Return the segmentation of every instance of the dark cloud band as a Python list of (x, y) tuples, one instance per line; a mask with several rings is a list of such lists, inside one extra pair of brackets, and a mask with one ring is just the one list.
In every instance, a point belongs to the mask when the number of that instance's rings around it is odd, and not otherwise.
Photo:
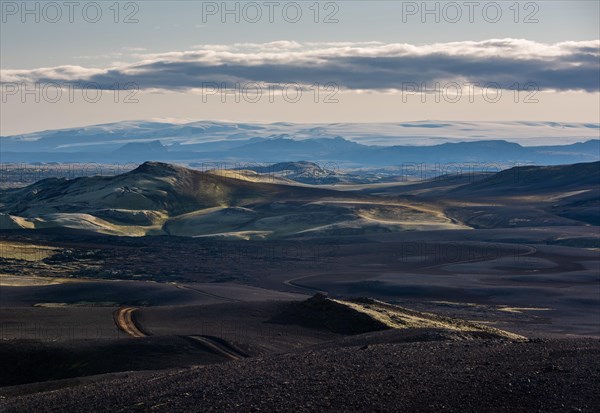
[(408, 84), (424, 84), (428, 87), (434, 87), (436, 83), (452, 82), (486, 84), (493, 83), (503, 88), (512, 88), (514, 84), (534, 83), (541, 90), (579, 90), (597, 93), (600, 89), (600, 60), (599, 42), (572, 42), (558, 46), (541, 45), (536, 49), (536, 43), (508, 39), (500, 41), (457, 43), (448, 44), (447, 51), (442, 47), (415, 46), (394, 48), (379, 44), (357, 48), (326, 48), (299, 52), (297, 43), (291, 51), (283, 47), (270, 52), (267, 46), (254, 53), (229, 50), (222, 46), (211, 52), (209, 47), (198, 52), (178, 53), (153, 56), (138, 63), (106, 70), (99, 69), (55, 68), (26, 71), (4, 71), (3, 79), (34, 82), (93, 83), (110, 90), (116, 84), (134, 83), (141, 89), (184, 90), (203, 87), (211, 83), (224, 84), (232, 88), (237, 83), (259, 82), (270, 84), (298, 83), (307, 84), (334, 82), (342, 89), (357, 90), (402, 90)]

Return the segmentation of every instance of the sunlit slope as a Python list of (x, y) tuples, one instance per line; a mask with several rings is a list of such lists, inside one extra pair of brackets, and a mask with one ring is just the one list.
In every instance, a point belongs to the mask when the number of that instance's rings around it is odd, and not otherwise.
[(247, 171), (230, 171), (204, 172), (157, 162), (147, 162), (131, 172), (113, 177), (91, 177), (72, 179), (46, 179), (24, 188), (1, 191), (0, 229), (16, 229), (69, 228), (90, 232), (127, 236), (170, 235), (194, 237), (217, 237), (229, 239), (253, 239), (358, 235), (387, 232), (489, 228), (590, 225), (600, 225), (600, 162), (549, 167), (526, 167), (514, 168), (489, 176), (482, 175), (476, 180), (439, 179), (383, 189), (377, 186), (374, 191), (326, 188), (296, 183)]
[(390, 187), (383, 189), (377, 186), (374, 191), (327, 188), (297, 183), (246, 171), (231, 171), (203, 172), (158, 162), (147, 162), (131, 172), (113, 177), (88, 177), (73, 179), (46, 179), (24, 188), (1, 191), (0, 228), (5, 230), (16, 229), (69, 228), (90, 232), (128, 236), (163, 235), (249, 239), (358, 235), (387, 232), (562, 225), (599, 225), (600, 163), (581, 164), (550, 167), (528, 167), (514, 168), (489, 176), (478, 176), (477, 180), (442, 179)]
[(147, 162), (131, 172), (113, 177), (84, 177), (71, 180), (61, 179), (47, 179), (22, 189), (8, 190), (3, 193), (3, 209), (18, 215), (27, 217), (36, 216), (40, 213), (63, 212), (79, 212), (104, 209), (139, 210), (164, 211), (171, 216), (178, 215), (201, 209), (222, 206), (238, 206), (283, 197), (307, 197), (326, 196), (329, 191), (316, 189), (310, 190), (300, 187), (247, 181), (226, 176), (202, 172), (168, 164)]
[(393, 329), (403, 330), (408, 329), (426, 331), (444, 331), (454, 333), (454, 337), (462, 339), (485, 338), (517, 340), (523, 340), (524, 337), (513, 333), (470, 321), (442, 316), (430, 313), (416, 311), (368, 298), (358, 298), (347, 300), (328, 298), (320, 293), (305, 301), (291, 304), (284, 311), (273, 318), (271, 322), (298, 324), (308, 327), (324, 329), (343, 334), (354, 334)]
[(69, 228), (106, 234), (138, 236), (147, 235), (209, 236), (226, 238), (257, 239), (296, 236), (315, 236), (397, 231), (407, 229), (460, 227), (434, 209), (429, 210), (398, 201), (381, 200), (369, 195), (298, 184), (279, 179), (269, 182), (267, 178), (244, 171), (203, 172), (162, 163), (147, 162), (131, 172), (113, 177), (87, 177), (70, 180), (46, 179), (25, 188), (2, 191), (1, 222), (3, 229)]
[(450, 199), (446, 213), (458, 220), (476, 228), (528, 227), (547, 226), (600, 225), (600, 162), (555, 166), (529, 166), (517, 167), (502, 171), (479, 181), (450, 190), (444, 196)]

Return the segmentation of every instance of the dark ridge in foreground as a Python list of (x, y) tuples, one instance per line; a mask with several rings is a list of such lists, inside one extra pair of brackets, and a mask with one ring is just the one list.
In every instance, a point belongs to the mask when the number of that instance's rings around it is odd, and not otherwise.
[(310, 328), (322, 329), (341, 334), (359, 334), (369, 332), (390, 329), (386, 324), (367, 315), (356, 311), (347, 306), (329, 299), (325, 295), (317, 294), (306, 301), (289, 303), (283, 311), (271, 319), (271, 322), (283, 324), (295, 324)]
[(198, 348), (198, 345), (184, 337), (168, 336), (164, 337), (147, 337), (136, 340), (115, 339), (111, 340), (80, 340), (52, 343), (29, 340), (5, 341), (0, 343), (0, 355), (2, 359), (0, 373), (0, 387), (74, 378), (123, 371), (176, 368), (197, 364), (219, 363), (223, 361), (221, 357)]
[(257, 411), (280, 412), (437, 412), (441, 411), (458, 412), (593, 412), (600, 402), (597, 384), (600, 379), (600, 341), (588, 339), (521, 342), (493, 341), (484, 340), (475, 342), (457, 341), (426, 343), (362, 345), (340, 348), (325, 348), (196, 368), (156, 372), (140, 372), (114, 378), (104, 378), (96, 383), (85, 382), (70, 388), (18, 397), (13, 395), (2, 399), (0, 405), (3, 412), (116, 412), (192, 412), (242, 412)]

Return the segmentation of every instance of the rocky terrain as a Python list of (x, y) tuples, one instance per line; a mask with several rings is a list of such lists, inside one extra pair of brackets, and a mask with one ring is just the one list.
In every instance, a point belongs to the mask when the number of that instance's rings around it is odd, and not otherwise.
[(76, 382), (67, 387), (51, 391), (19, 396), (6, 389), (1, 404), (4, 412), (37, 411), (51, 412), (68, 411), (76, 412), (201, 411), (211, 412), (272, 411), (320, 412), (325, 411), (355, 412), (364, 411), (399, 412), (405, 411), (500, 412), (562, 411), (571, 412), (593, 412), (600, 401), (600, 395), (595, 384), (600, 378), (600, 343), (596, 340), (556, 340), (519, 343), (491, 341), (462, 341), (372, 344), (369, 337), (350, 346), (308, 349), (292, 353), (209, 366), (153, 372), (130, 373), (114, 377), (97, 377), (94, 382)]

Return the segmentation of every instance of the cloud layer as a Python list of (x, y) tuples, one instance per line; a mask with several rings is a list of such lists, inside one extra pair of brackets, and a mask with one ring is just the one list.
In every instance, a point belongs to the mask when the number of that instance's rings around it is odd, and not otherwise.
[(410, 83), (424, 84), (428, 87), (449, 82), (487, 84), (494, 83), (503, 88), (511, 88), (513, 84), (535, 83), (540, 90), (580, 90), (597, 93), (600, 88), (600, 40), (546, 44), (520, 39), (496, 39), (478, 42), (458, 42), (423, 45), (399, 44), (388, 44), (376, 42), (352, 43), (302, 43), (283, 41), (260, 44), (202, 45), (192, 50), (157, 54), (132, 54), (137, 62), (105, 68), (86, 68), (78, 66), (65, 66), (27, 70), (1, 70), (2, 83), (25, 82), (84, 84), (96, 83), (100, 88), (111, 89), (116, 84), (134, 83), (141, 89), (178, 90), (199, 89), (210, 83), (225, 83), (229, 86), (239, 83), (259, 82), (269, 84), (298, 83), (308, 85), (333, 82), (343, 89), (356, 90), (400, 90)]

